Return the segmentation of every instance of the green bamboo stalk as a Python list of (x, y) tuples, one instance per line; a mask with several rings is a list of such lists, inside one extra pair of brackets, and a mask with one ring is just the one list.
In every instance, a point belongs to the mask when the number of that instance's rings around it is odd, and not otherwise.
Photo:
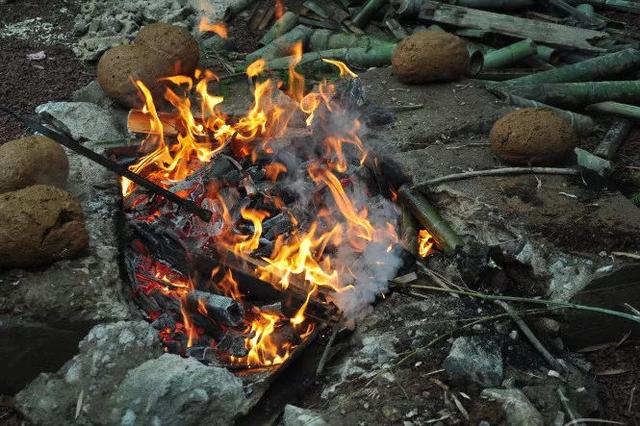
[(625, 12), (640, 14), (640, 3), (632, 1), (622, 0), (581, 0), (584, 2), (593, 5)]
[(590, 4), (584, 3), (576, 6), (576, 9), (588, 16), (596, 16), (595, 10), (593, 6)]
[(610, 161), (593, 154), (590, 152), (581, 148), (574, 148), (574, 152), (576, 156), (576, 162), (584, 172), (585, 170), (591, 174), (596, 174), (603, 178), (610, 176), (613, 171), (613, 163)]
[(434, 291), (444, 293), (452, 293), (476, 298), (486, 300), (498, 300), (522, 303), (538, 304), (566, 309), (573, 309), (593, 312), (621, 318), (640, 324), (640, 316), (632, 315), (627, 313), (594, 306), (584, 305), (568, 302), (511, 296), (492, 295), (470, 290), (469, 291), (453, 289), (449, 289), (419, 284), (410, 284), (405, 287)]
[(454, 0), (449, 2), (449, 3), (460, 6), (479, 9), (502, 10), (511, 10), (520, 9), (525, 7), (532, 6), (536, 2), (533, 0)]
[(437, 211), (427, 200), (422, 194), (404, 184), (398, 191), (399, 198), (410, 210), (419, 223), (433, 235), (437, 247), (446, 253), (452, 252), (459, 246), (463, 246), (463, 241), (440, 215)]
[(309, 38), (313, 31), (313, 29), (303, 25), (297, 25), (295, 28), (272, 41), (271, 43), (247, 55), (246, 58), (247, 63), (250, 63), (260, 58), (263, 58), (268, 60), (286, 55), (289, 53), (291, 48), (296, 42), (301, 41), (305, 42)]
[(500, 68), (512, 64), (537, 53), (537, 47), (533, 40), (529, 39), (526, 39), (500, 49), (490, 51), (484, 55), (484, 70)]
[(551, 83), (592, 81), (605, 78), (609, 78), (613, 75), (620, 74), (640, 67), (640, 51), (633, 49), (627, 49), (622, 51), (608, 54), (566, 66), (497, 84), (493, 84), (490, 86), (499, 86), (504, 89), (524, 85), (543, 83)]
[(508, 93), (502, 92), (498, 92), (498, 95), (504, 100), (515, 106), (524, 107), (529, 107), (541, 109), (547, 109), (555, 112), (564, 117), (569, 122), (580, 137), (584, 137), (589, 135), (592, 133), (596, 123), (588, 116), (574, 112), (558, 108), (533, 100), (527, 99)]
[[(382, 45), (369, 49), (357, 47), (333, 49), (315, 52), (304, 53), (298, 65), (301, 66), (310, 64), (315, 62), (319, 62), (322, 58), (331, 59), (337, 59), (347, 63), (348, 65), (361, 68), (377, 67), (390, 64), (395, 45)], [(273, 59), (267, 62), (267, 67), (272, 70), (287, 69), (294, 58), (290, 56)]]
[(556, 83), (521, 86), (509, 90), (509, 92), (521, 97), (538, 101), (556, 106), (569, 108), (582, 107), (591, 104), (610, 100), (620, 102), (637, 102), (640, 97), (640, 80), (632, 80), (630, 81), (607, 81), (572, 83)]
[(402, 212), (401, 231), (401, 237), (406, 249), (414, 255), (418, 255), (418, 245), (417, 236), (418, 230), (414, 219), (408, 207), (404, 205), (400, 207)]
[(321, 51), (342, 48), (358, 47), (367, 49), (382, 45), (395, 45), (395, 43), (390, 41), (378, 38), (373, 36), (348, 33), (337, 33), (324, 29), (320, 29), (313, 32), (309, 38), (309, 49), (313, 51)]
[(640, 106), (631, 105), (617, 102), (608, 101), (604, 101), (606, 102), (601, 102), (587, 106), (586, 110), (590, 112), (595, 112), (608, 114), (631, 119), (634, 120), (640, 120)]
[(593, 154), (608, 160), (612, 160), (615, 156), (617, 150), (627, 137), (632, 127), (632, 123), (628, 120), (623, 118), (617, 118), (613, 123), (601, 141), (593, 151)]
[(376, 12), (382, 8), (389, 0), (368, 0), (353, 19), (353, 24), (363, 29), (368, 23)]
[(282, 15), (264, 35), (260, 40), (260, 44), (264, 45), (268, 45), (277, 38), (281, 36), (294, 28), (298, 23), (299, 16), (291, 11), (287, 11)]
[(559, 65), (561, 61), (561, 57), (560, 52), (556, 49), (548, 46), (542, 45), (537, 45), (537, 49), (536, 56), (542, 60), (550, 64), (555, 66)]
[(467, 69), (467, 75), (471, 76), (475, 76), (479, 74), (484, 68), (485, 58), (484, 53), (480, 50), (471, 45), (467, 45), (467, 49), (469, 54), (469, 61)]

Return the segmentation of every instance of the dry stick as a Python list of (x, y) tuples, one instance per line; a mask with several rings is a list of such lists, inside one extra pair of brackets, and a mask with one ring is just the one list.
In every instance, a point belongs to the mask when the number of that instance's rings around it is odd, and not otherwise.
[(554, 306), (561, 308), (574, 309), (594, 312), (618, 317), (640, 324), (640, 316), (593, 306), (583, 305), (566, 302), (540, 299), (534, 299), (521, 297), (493, 295), (472, 291), (464, 291), (452, 289), (444, 289), (432, 286), (411, 284), (406, 287), (417, 289), (422, 289), (447, 293), (454, 293), (486, 300), (498, 300), (515, 302), (539, 304)]
[(559, 396), (559, 398), (567, 414), (571, 420), (574, 424), (578, 425), (581, 423), (576, 419), (575, 415), (572, 410), (568, 403), (569, 400), (566, 397), (560, 388), (557, 388), (556, 390)]
[(328, 358), (329, 353), (332, 347), (341, 325), (340, 320), (334, 325), (332, 333), (326, 345), (316, 371), (316, 376), (322, 375), (324, 368)]
[(560, 371), (565, 369), (542, 344), (532, 331), (522, 319), (508, 303), (497, 299), (494, 303), (504, 309), (518, 326), (531, 343), (540, 353), (554, 370)]
[(533, 167), (510, 167), (504, 168), (472, 171), (448, 175), (431, 179), (417, 186), (421, 191), (431, 186), (446, 182), (467, 179), (476, 177), (491, 176), (513, 175), (524, 174), (540, 174), (563, 175), (579, 175), (579, 170), (572, 168)]

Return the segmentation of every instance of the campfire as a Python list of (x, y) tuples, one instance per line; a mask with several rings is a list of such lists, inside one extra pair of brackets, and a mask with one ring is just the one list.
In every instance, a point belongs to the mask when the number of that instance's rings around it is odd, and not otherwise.
[[(156, 99), (140, 80), (134, 82), (145, 102), (144, 108), (130, 112), (129, 130), (146, 134), (138, 157), (128, 169), (212, 213), (210, 222), (180, 209), (162, 197), (154, 197), (124, 177), (121, 181), (125, 212), (133, 237), (126, 258), (135, 300), (157, 328), (166, 351), (194, 357), (235, 370), (251, 370), (280, 365), (317, 332), (319, 326), (359, 318), (386, 289), (388, 280), (394, 277), (406, 256), (398, 237), (399, 210), (392, 201), (395, 192), (380, 178), (376, 159), (368, 153), (360, 137), (362, 125), (356, 109), (363, 90), (356, 74), (340, 61), (325, 60), (339, 70), (340, 78), (334, 83), (323, 81), (306, 94), (304, 77), (294, 69), (301, 58), (301, 45), (296, 45), (286, 84), (275, 77), (264, 78), (265, 62), (258, 59), (247, 70), (247, 81), (253, 92), (253, 102), (243, 116), (224, 114), (224, 97), (209, 93), (209, 86), (218, 79), (214, 72), (197, 70), (194, 76), (172, 76), (162, 79), (168, 84), (162, 100)], [(427, 255), (433, 245), (427, 230), (420, 231), (420, 255)]]

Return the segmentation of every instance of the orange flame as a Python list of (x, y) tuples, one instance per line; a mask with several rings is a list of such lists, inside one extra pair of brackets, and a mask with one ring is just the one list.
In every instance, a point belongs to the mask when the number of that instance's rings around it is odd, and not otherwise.
[(277, 180), (278, 176), (282, 173), (286, 173), (287, 169), (285, 165), (281, 163), (277, 162), (273, 162), (264, 166), (267, 178), (274, 182)]
[(432, 235), (425, 229), (420, 229), (418, 235), (418, 254), (422, 257), (426, 257), (430, 255), (433, 251), (433, 247), (435, 243)]
[(227, 39), (228, 37), (228, 29), (225, 24), (220, 22), (216, 23), (209, 23), (208, 18), (206, 17), (202, 17), (199, 23), (198, 28), (200, 32), (212, 32), (216, 34), (222, 38)]
[(247, 76), (251, 78), (255, 77), (263, 73), (266, 67), (266, 61), (263, 59), (258, 59), (250, 64), (247, 68), (246, 71)]
[(337, 67), (339, 71), (339, 76), (344, 77), (348, 76), (352, 78), (358, 78), (357, 74), (350, 70), (346, 64), (338, 60), (334, 60), (325, 58), (321, 58), (323, 62), (328, 63)]

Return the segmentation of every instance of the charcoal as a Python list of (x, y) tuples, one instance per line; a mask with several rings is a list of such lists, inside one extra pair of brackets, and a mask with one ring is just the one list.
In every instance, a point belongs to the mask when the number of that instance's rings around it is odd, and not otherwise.
[(241, 181), (244, 177), (244, 175), (242, 171), (237, 169), (232, 169), (234, 170), (231, 170), (227, 173), (226, 174), (223, 179), (226, 185), (234, 187), (239, 185)]
[(136, 291), (134, 295), (134, 299), (136, 303), (143, 311), (147, 313), (147, 315), (151, 315), (161, 311), (161, 308), (155, 300), (151, 297), (147, 296), (144, 292), (140, 291)]
[(240, 183), (241, 188), (244, 190), (244, 194), (248, 197), (250, 198), (254, 197), (257, 193), (258, 192), (253, 180), (249, 175), (245, 175), (242, 179)]
[(238, 357), (243, 357), (248, 354), (248, 350), (245, 346), (245, 342), (243, 337), (241, 335), (237, 334), (231, 330), (228, 330), (221, 339), (217, 340), (216, 348), (218, 352), (225, 353)]
[(293, 229), (293, 225), (287, 215), (279, 214), (280, 218), (276, 221), (271, 222), (268, 227), (263, 223), (263, 228), (267, 230), (263, 232), (263, 236), (267, 239), (273, 241), (277, 236), (289, 233)]
[(174, 330), (176, 326), (176, 322), (174, 318), (170, 315), (166, 313), (163, 313), (154, 321), (150, 324), (156, 329), (159, 330), (163, 330), (167, 329)]
[(207, 365), (219, 366), (218, 360), (216, 356), (216, 350), (209, 346), (194, 346), (186, 349), (186, 355), (194, 358)]
[(260, 181), (265, 179), (266, 175), (266, 171), (261, 167), (257, 166), (253, 166), (249, 168), (246, 171), (254, 182)]
[(228, 297), (196, 290), (187, 295), (187, 304), (189, 309), (193, 312), (198, 312), (199, 300), (203, 304), (207, 312), (207, 316), (221, 324), (232, 326), (237, 326), (242, 322), (244, 315), (244, 310), (241, 304)]

